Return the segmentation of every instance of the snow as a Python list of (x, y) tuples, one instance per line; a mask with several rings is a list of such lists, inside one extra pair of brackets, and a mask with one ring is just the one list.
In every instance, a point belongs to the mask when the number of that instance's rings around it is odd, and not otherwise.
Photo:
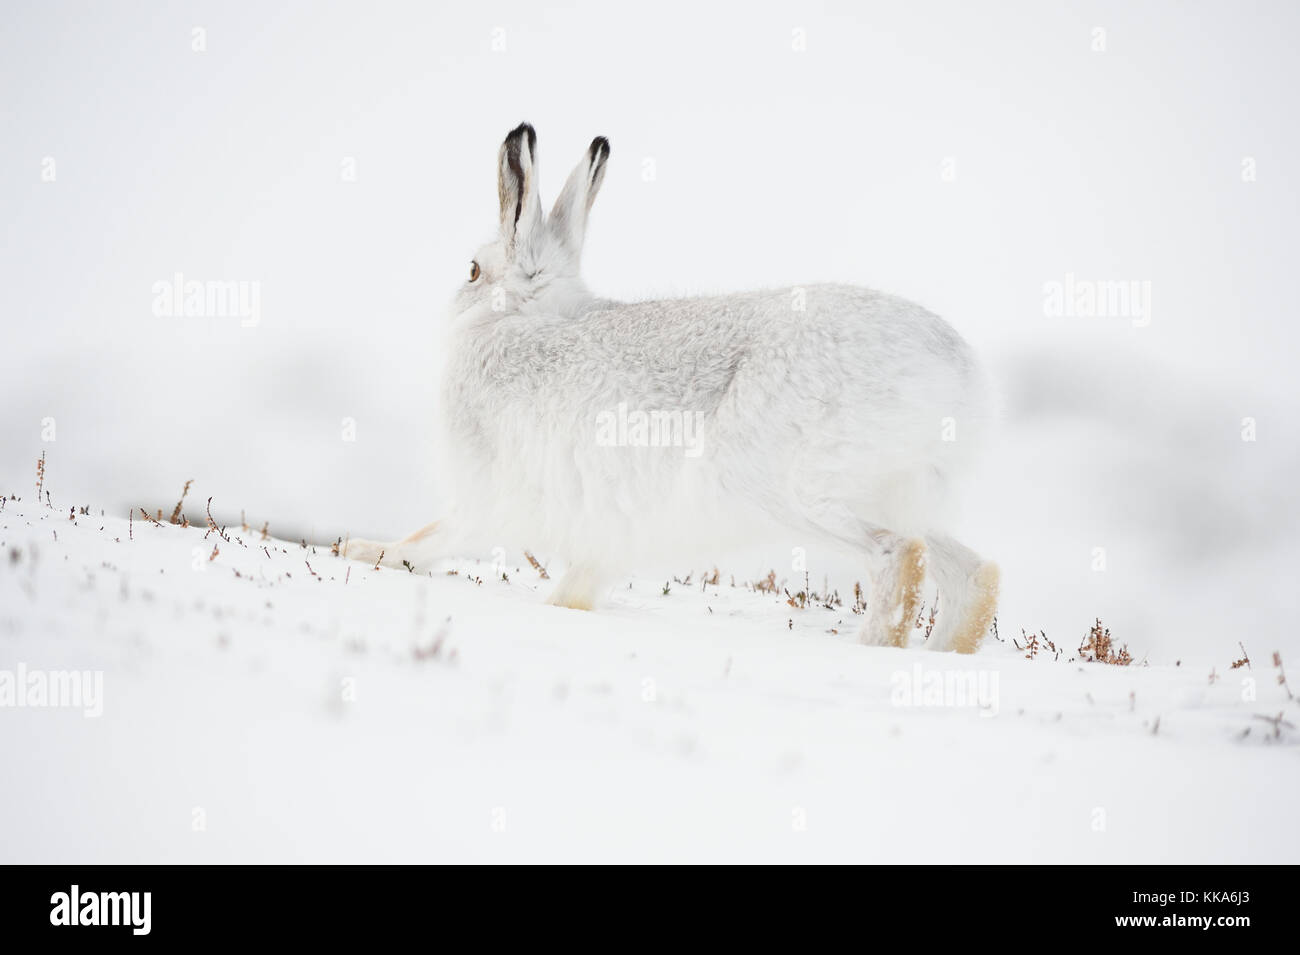
[[(971, 657), (926, 652), (921, 628), (907, 650), (860, 647), (850, 606), (797, 608), (722, 571), (717, 586), (636, 577), (611, 591), (609, 606), (587, 613), (543, 605), (547, 583), (527, 563), (460, 561), (424, 575), (371, 567), (235, 526), (225, 533), (91, 514), (70, 518), (56, 493), (49, 508), (30, 495), (8, 500), (0, 514), (0, 668), (102, 670), (102, 715), (87, 717), (77, 707), (2, 708), (4, 862), (454, 861), (1061, 861), (1280, 862), (1295, 859), (1296, 732), (1258, 717), (1298, 713), (1260, 647), (1247, 670), (1197, 665), (1080, 663), (1064, 638), (1061, 659), (1026, 659), (1010, 644), (993, 640)], [(934, 673), (982, 681), (984, 705), (910, 705), (902, 688), (934, 679)]]

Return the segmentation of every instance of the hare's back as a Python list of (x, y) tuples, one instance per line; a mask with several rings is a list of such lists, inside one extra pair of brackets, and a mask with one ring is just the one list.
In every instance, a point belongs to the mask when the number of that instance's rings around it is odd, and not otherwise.
[(946, 404), (975, 383), (978, 375), (971, 349), (949, 324), (918, 305), (874, 290), (838, 285), (823, 285), (722, 296), (659, 300), (627, 304), (599, 304), (566, 325), (558, 361), (578, 362), (591, 382), (609, 382), (626, 390), (627, 382), (636, 382), (653, 393), (694, 400), (721, 399), (730, 388), (752, 382), (779, 395), (783, 387), (795, 389), (800, 396), (870, 401), (935, 391)]

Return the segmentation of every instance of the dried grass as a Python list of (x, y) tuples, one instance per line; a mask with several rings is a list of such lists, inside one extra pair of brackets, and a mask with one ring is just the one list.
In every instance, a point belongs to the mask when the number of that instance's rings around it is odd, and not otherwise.
[(1080, 659), (1086, 662), (1093, 662), (1126, 667), (1133, 662), (1126, 644), (1117, 649), (1108, 628), (1104, 628), (1098, 617), (1078, 651)]

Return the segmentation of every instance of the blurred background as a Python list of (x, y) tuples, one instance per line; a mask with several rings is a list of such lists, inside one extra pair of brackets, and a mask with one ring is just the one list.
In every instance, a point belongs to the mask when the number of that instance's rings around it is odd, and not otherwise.
[[(622, 9), (599, 3), (54, 3), (9, 9), (0, 42), (0, 197), (5, 241), (0, 263), (0, 493), (32, 494), (42, 451), (56, 505), (171, 507), (187, 479), (196, 479), (186, 511), (197, 516), (209, 494), (220, 520), (247, 519), (285, 537), (397, 536), (437, 516), (443, 504), (432, 431), (442, 313), (474, 250), (496, 228), (495, 155), (503, 134), (525, 118), (537, 127), (545, 204), (596, 133), (610, 137), (613, 155), (588, 234), (584, 274), (596, 294), (626, 299), (842, 280), (910, 297), (949, 319), (983, 354), (1003, 397), (1004, 435), (970, 494), (963, 535), (1004, 566), (1003, 631), (1044, 628), (1070, 644), (1099, 616), (1142, 657), (1228, 659), (1239, 638), (1260, 652), (1298, 643), (1285, 619), (1294, 602), (1296, 441), (1294, 284), (1298, 227), (1295, 5), (1204, 3), (665, 3)], [(155, 283), (184, 280), (257, 283), (257, 319), (158, 312)], [(1053, 313), (1050, 290), (1113, 281), (1142, 291), (1122, 314)], [(809, 555), (814, 578), (842, 567), (832, 555)], [(787, 541), (753, 566), (789, 559)]]

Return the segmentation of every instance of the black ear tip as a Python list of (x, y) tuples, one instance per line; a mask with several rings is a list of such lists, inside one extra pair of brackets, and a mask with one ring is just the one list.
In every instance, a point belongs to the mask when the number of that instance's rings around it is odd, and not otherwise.
[(597, 136), (592, 142), (589, 151), (589, 156), (592, 161), (607, 159), (610, 153), (610, 144), (607, 138), (602, 136)]
[(516, 141), (526, 137), (530, 151), (535, 153), (536, 139), (536, 133), (534, 128), (527, 122), (523, 122), (510, 132), (506, 138), (506, 142)]

